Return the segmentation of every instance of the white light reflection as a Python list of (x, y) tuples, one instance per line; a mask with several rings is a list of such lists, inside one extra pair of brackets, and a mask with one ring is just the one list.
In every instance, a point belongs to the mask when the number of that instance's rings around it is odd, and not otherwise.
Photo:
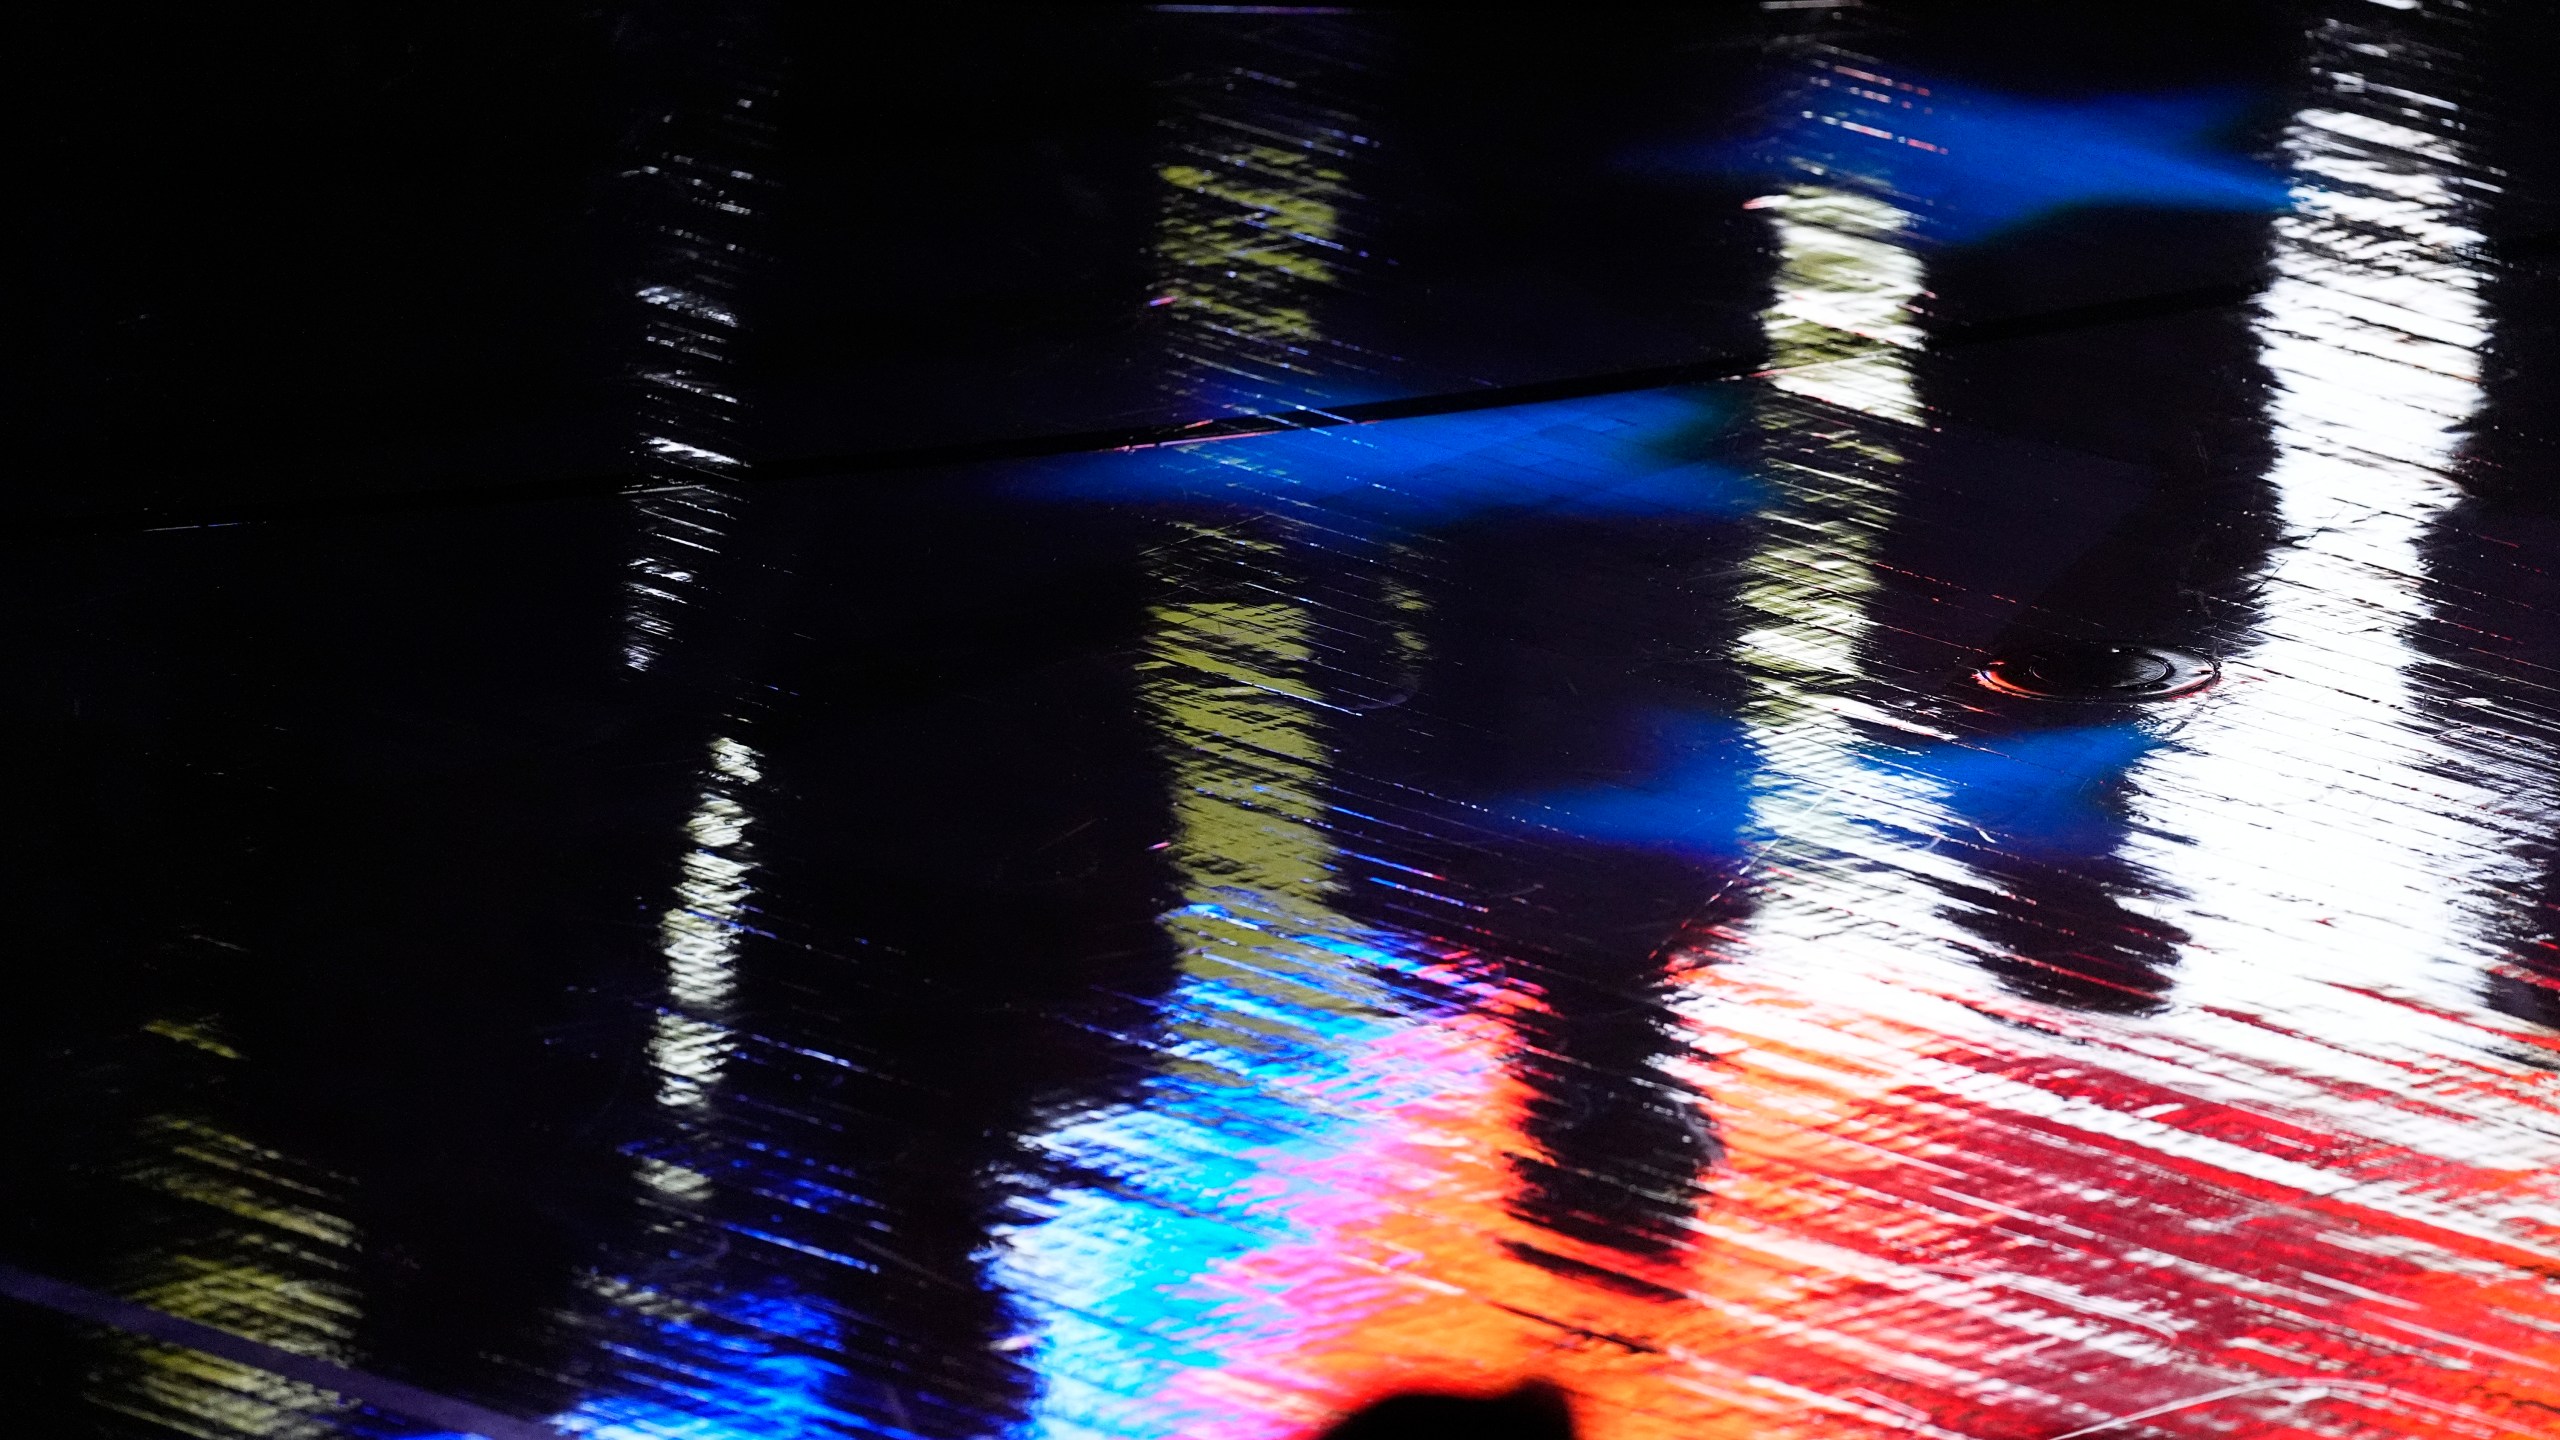
[(1779, 389), (1820, 399), (1861, 413), (1909, 424), (1920, 423), (1908, 352), (1920, 348), (1924, 338), (1911, 308), (1924, 290), (1923, 264), (1906, 242), (1915, 218), (1886, 201), (1819, 186), (1799, 185), (1782, 194), (1763, 197), (1745, 207), (1768, 213), (1781, 257), (1772, 305), (1761, 316), (1772, 357), (1771, 383)]
[(678, 614), (698, 596), (706, 564), (738, 520), (735, 482), (745, 467), (729, 449), (742, 406), (728, 380), (742, 323), (735, 298), (750, 265), (742, 237), (758, 212), (762, 182), (748, 170), (702, 158), (701, 152), (753, 153), (764, 145), (762, 122), (753, 118), (753, 104), (758, 92), (697, 119), (702, 134), (678, 134), (676, 115), (663, 116), (657, 152), (629, 174), (648, 177), (649, 193), (670, 209), (653, 224), (656, 266), (673, 277), (637, 287), (645, 361), (634, 368), (640, 423), (635, 445), (642, 478), (631, 501), (643, 540), (625, 583), (623, 659), (628, 669), (646, 671), (656, 664), (676, 634)]
[[(755, 750), (730, 737), (712, 741), (703, 791), (685, 826), (690, 847), (684, 856), (674, 904), (659, 918), (660, 953), (666, 961), (666, 994), (649, 1047), (649, 1058), (659, 1077), (659, 1103), (682, 1111), (703, 1107), (734, 1042), (724, 1018), (735, 992), (738, 936), (751, 901), (752, 850), (745, 835), (752, 818), (739, 798), (760, 779)], [(696, 1191), (694, 1179), (661, 1174), (676, 1168), (655, 1161), (656, 1168), (644, 1176), (661, 1190)]]
[(2429, 619), (2419, 546), (2429, 526), (2461, 498), (2444, 473), (2480, 400), (2479, 353), (2488, 335), (2465, 186), (2468, 164), (2450, 104), (2402, 105), (2355, 73), (2406, 51), (2392, 31), (2331, 25), (2316, 33), (2315, 73), (2335, 93), (2293, 117), (2282, 143), (2296, 175), (2294, 211), (2276, 220), (2272, 280), (2259, 300), (2256, 328), (2275, 390), (2268, 409), (2277, 456), (2270, 472), (2284, 533), (2259, 581), (2260, 626), (2175, 744), (2140, 764), (2130, 855), (2188, 898), (2154, 906), (2211, 958), (2185, 969), (2187, 1000), (2237, 1002), (2365, 1031), (2407, 1022), (2343, 998), (2332, 986), (2374, 987), (2467, 1008), (2472, 956), (2486, 928), (2477, 893), (2502, 868), (2484, 820), (2493, 795), (2454, 771), (2433, 724), (2417, 708), (2415, 630)]
[[(671, 905), (661, 913), (657, 932), (665, 985), (647, 1046), (647, 1059), (657, 1078), (656, 1103), (672, 1121), (679, 1143), (629, 1155), (633, 1175), (645, 1188), (650, 1233), (672, 1252), (685, 1247), (718, 1198), (719, 1182), (696, 1164), (710, 1150), (717, 1093), (738, 1039), (733, 1008), (738, 982), (739, 942), (753, 904), (755, 864), (746, 798), (762, 778), (759, 752), (742, 741), (724, 735), (710, 741), (698, 798), (685, 822), (686, 848)], [(551, 1421), (567, 1433), (607, 1440), (663, 1435), (719, 1437), (835, 1432), (781, 1424), (769, 1429), (730, 1413), (743, 1402), (798, 1410), (806, 1378), (762, 1386), (754, 1378), (760, 1367), (787, 1369), (800, 1362), (774, 1359), (754, 1331), (714, 1334), (719, 1316), (774, 1303), (696, 1286), (663, 1288), (600, 1268), (578, 1277), (589, 1298), (675, 1355), (708, 1338), (728, 1364), (696, 1371), (697, 1385), (670, 1391), (637, 1376), (602, 1390)]]
[(1870, 628), (1877, 551), (1894, 518), (1898, 428), (1921, 422), (1910, 357), (1923, 338), (1910, 308), (1924, 291), (1924, 266), (1909, 244), (1914, 217), (1885, 201), (1827, 187), (1804, 185), (1751, 203), (1769, 216), (1781, 256), (1773, 302), (1761, 317), (1773, 359), (1768, 381), (1777, 391), (1839, 408), (1831, 413), (1774, 396), (1760, 406), (1773, 502), (1757, 516), (1764, 535), (1747, 562), (1739, 601), (1747, 622), (1735, 654), (1747, 686), (1741, 715), (1757, 756), (1751, 817), (1761, 874), (1751, 942), (1755, 953), (1820, 951), (1835, 964), (1842, 945), (1874, 949), (1878, 961), (1907, 962), (1919, 937), (1941, 932), (1935, 901), (1907, 873), (1961, 869), (1908, 837), (1941, 834), (1944, 823), (1936, 784), (1915, 773), (1872, 765), (1852, 716), (1918, 728), (1853, 696)]

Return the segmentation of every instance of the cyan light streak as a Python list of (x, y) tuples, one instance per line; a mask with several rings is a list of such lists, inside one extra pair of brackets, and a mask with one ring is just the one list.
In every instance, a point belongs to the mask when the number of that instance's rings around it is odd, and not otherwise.
[[(1414, 1049), (1396, 1044), (1421, 1022), (1379, 1010), (1374, 974), (1417, 963), (1371, 936), (1299, 931), (1226, 906), (1192, 906), (1195, 921), (1252, 937), (1262, 955), (1238, 954), (1242, 969), (1187, 978), (1163, 1006), (1164, 1022), (1179, 1035), (1135, 1099), (1083, 1115), (1035, 1140), (1045, 1164), (1092, 1180), (1043, 1192), (1000, 1239), (994, 1271), (1031, 1321), (1045, 1390), (1029, 1434), (1047, 1437), (1201, 1436), (1249, 1431), (1259, 1406), (1218, 1403), (1218, 1377), (1250, 1352), (1302, 1342), (1325, 1309), (1245, 1282), (1237, 1270), (1247, 1258), (1292, 1247), (1324, 1247), (1350, 1210), (1386, 1203), (1342, 1182), (1360, 1154), (1394, 1142), (1396, 1113), (1466, 1087), (1468, 1077), (1412, 1062)], [(1287, 968), (1286, 989), (1276, 988), (1259, 962)], [(1334, 969), (1302, 969), (1302, 962), (1328, 957)]]

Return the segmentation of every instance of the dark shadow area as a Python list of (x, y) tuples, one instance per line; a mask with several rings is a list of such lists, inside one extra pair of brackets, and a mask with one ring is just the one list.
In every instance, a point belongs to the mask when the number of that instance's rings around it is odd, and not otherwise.
[(1576, 1433), (1567, 1402), (1560, 1392), (1544, 1384), (1527, 1384), (1504, 1394), (1483, 1397), (1432, 1393), (1397, 1395), (1368, 1405), (1324, 1432), (1324, 1440), (1504, 1440), (1570, 1440)]

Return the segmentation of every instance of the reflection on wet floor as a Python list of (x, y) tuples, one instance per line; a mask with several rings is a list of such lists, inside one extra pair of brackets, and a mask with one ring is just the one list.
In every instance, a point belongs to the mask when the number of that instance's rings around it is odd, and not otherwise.
[[(2502, 255), (2534, 172), (2480, 67), (2503, 13), (2412, 2), (2331, 6), (2264, 93), (2216, 80), (2058, 98), (1905, 67), (1889, 24), (1777, 15), (1711, 146), (1664, 118), (1629, 183), (1727, 187), (1742, 224), (1695, 238), (1698, 271), (1759, 277), (1705, 354), (1757, 347), (1725, 380), (1417, 407), (1416, 414), (784, 487), (759, 480), (754, 316), (784, 305), (760, 248), (789, 242), (788, 36), (747, 19), (625, 34), (655, 58), (632, 163), (640, 487), (607, 502), (95, 539), (50, 571), (69, 640), (40, 656), (75, 717), (42, 797), (88, 857), (130, 854), (157, 879), (67, 878), (69, 1000), (15, 1017), (23, 1130), (0, 1286), (46, 1433), (414, 1439), (462, 1433), (397, 1409), (404, 1384), (546, 1433), (629, 1440), (835, 1436), (1302, 1437), (1395, 1394), (1554, 1395), (1586, 1437), (2543, 1436), (2559, 1425), (2560, 1075), (2549, 519), (2524, 480), (2548, 385), (2494, 363), (2560, 320)], [(1183, 37), (1146, 100), (1142, 401), (1209, 423), (1408, 391), (1420, 367), (1384, 347), (1430, 186), (1395, 155), (1413, 28), (1380, 17), (1172, 11)], [(2121, 655), (2147, 646), (2209, 658), (2219, 678), (2145, 703), (2051, 701), (1977, 680), (1992, 657)], [(2192, 289), (2125, 306), (2092, 206), (2251, 279), (2244, 304)], [(220, 1357), (97, 1317), (61, 1295), (116, 1297), (256, 1343)], [(480, 561), (497, 577), (424, 592), (405, 577)]]

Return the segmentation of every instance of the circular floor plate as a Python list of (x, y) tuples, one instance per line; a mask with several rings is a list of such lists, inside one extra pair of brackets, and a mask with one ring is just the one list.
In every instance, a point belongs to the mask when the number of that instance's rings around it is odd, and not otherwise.
[(1976, 680), (1987, 688), (2006, 695), (2050, 700), (2131, 702), (2171, 698), (2200, 691), (2218, 678), (2218, 667), (2208, 659), (2161, 647), (2049, 646), (1989, 661), (1975, 673)]

